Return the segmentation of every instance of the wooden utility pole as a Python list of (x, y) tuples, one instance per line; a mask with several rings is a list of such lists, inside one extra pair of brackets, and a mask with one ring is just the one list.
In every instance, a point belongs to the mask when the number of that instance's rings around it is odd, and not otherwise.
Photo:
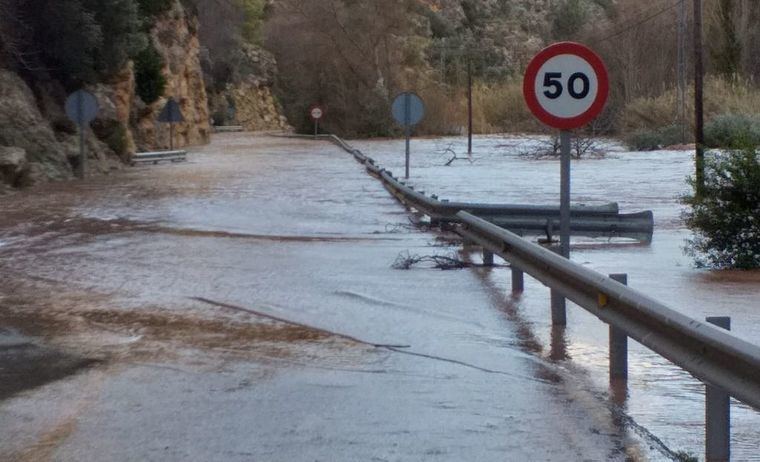
[(681, 131), (681, 143), (685, 144), (687, 140), (686, 96), (686, 45), (687, 41), (686, 34), (686, 0), (679, 0), (678, 10), (677, 45), (677, 82), (678, 86), (677, 95), (677, 101), (678, 121)]
[(472, 71), (471, 58), (468, 54), (467, 61), (468, 83), (468, 155), (472, 155), (472, 148), (473, 126), (473, 84)]
[(694, 0), (694, 41), (695, 63), (695, 132), (696, 154), (695, 159), (696, 163), (695, 188), (695, 193), (697, 198), (703, 197), (705, 181), (704, 174), (704, 124), (703, 101), (703, 76), (704, 72), (703, 57), (702, 28), (702, 0)]

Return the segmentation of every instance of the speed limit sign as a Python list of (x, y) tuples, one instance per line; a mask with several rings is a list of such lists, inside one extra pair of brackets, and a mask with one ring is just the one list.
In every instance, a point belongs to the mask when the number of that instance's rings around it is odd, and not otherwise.
[(317, 105), (311, 107), (309, 113), (311, 118), (316, 121), (321, 119), (324, 115), (324, 110), (319, 106), (315, 106)]
[(542, 122), (554, 128), (565, 130), (578, 128), (590, 122), (602, 111), (607, 100), (609, 89), (608, 73), (601, 59), (591, 50), (585, 46), (574, 42), (560, 42), (547, 47), (536, 55), (527, 68), (523, 85), (524, 97), (531, 112)]

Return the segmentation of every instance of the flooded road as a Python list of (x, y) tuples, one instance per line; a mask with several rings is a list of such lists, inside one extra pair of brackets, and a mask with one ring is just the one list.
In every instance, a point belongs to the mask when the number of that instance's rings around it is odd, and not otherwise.
[[(391, 268), (398, 255), (448, 255), (459, 252), (436, 234), (411, 227), (408, 213), (348, 155), (329, 144), (232, 134), (192, 153), (188, 164), (139, 168), (82, 183), (55, 184), (0, 199), (0, 327), (0, 373), (9, 386), (0, 405), (0, 460), (315, 461), (394, 460), (671, 460), (676, 450), (702, 451), (682, 439), (660, 442), (658, 433), (636, 423), (596, 384), (586, 361), (562, 359), (579, 353), (575, 334), (547, 337), (536, 317), (545, 291), (529, 287), (524, 299), (513, 300), (504, 289), (506, 270), (479, 268), (451, 272), (421, 267), (405, 271)], [(60, 363), (64, 357), (72, 366), (39, 382), (30, 380), (41, 368)], [(24, 369), (28, 357), (41, 357), (38, 368)]]
[[(681, 220), (682, 207), (678, 198), (690, 192), (685, 180), (693, 171), (693, 153), (676, 151), (632, 153), (613, 143), (601, 146), (609, 153), (602, 159), (591, 158), (572, 162), (572, 201), (594, 205), (617, 201), (623, 213), (650, 210), (654, 211), (655, 225), (653, 243), (646, 246), (619, 241), (611, 244), (601, 240), (575, 239), (572, 259), (604, 274), (628, 273), (629, 284), (693, 318), (702, 319), (708, 316), (732, 316), (732, 332), (750, 342), (760, 345), (760, 272), (719, 272), (697, 269), (682, 250), (690, 234)], [(414, 140), (412, 144), (411, 185), (449, 200), (506, 203), (550, 204), (559, 202), (559, 163), (555, 160), (537, 160), (531, 155), (541, 144), (541, 140), (516, 137), (475, 137), (473, 162), (462, 159), (445, 166), (452, 156), (447, 147), (466, 158), (466, 139)], [(629, 361), (630, 383), (626, 408), (635, 421), (650, 430), (668, 444), (701, 456), (703, 452), (704, 387), (690, 376), (632, 341)], [(567, 348), (565, 366), (588, 378), (596, 390), (607, 390), (607, 329), (597, 319), (578, 307), (571, 307), (568, 312), (568, 327), (562, 340)], [(541, 344), (550, 345), (554, 338), (550, 323), (548, 290), (528, 277), (525, 293), (518, 305), (521, 316)], [(760, 460), (760, 414), (737, 403), (732, 408), (732, 454), (736, 460)], [(403, 141), (365, 141), (353, 143), (381, 165), (396, 172), (404, 172)], [(501, 294), (509, 290), (509, 269), (496, 269), (482, 279), (484, 284)]]

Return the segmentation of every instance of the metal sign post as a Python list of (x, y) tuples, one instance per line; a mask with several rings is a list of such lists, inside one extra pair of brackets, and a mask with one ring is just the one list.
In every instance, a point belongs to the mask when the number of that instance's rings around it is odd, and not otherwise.
[[(581, 127), (599, 115), (607, 101), (609, 86), (607, 71), (601, 59), (590, 49), (580, 44), (572, 42), (562, 42), (547, 47), (534, 57), (526, 71), (523, 90), (526, 103), (533, 114), (546, 125), (560, 130), (561, 154), (560, 217), (560, 254), (566, 258), (570, 257), (571, 140), (570, 130)], [(552, 315), (554, 324), (561, 325), (566, 324), (565, 298), (553, 290), (552, 295)]]
[(324, 116), (326, 111), (322, 107), (318, 105), (312, 105), (309, 110), (309, 115), (314, 123), (314, 134), (315, 140), (319, 133), (319, 122)]
[(86, 174), (86, 155), (85, 132), (86, 126), (96, 118), (99, 110), (97, 99), (93, 94), (84, 90), (79, 90), (69, 95), (65, 103), (65, 111), (69, 119), (73, 121), (78, 126), (79, 134), (80, 154), (77, 175), (81, 178), (85, 178)]
[(410, 142), (413, 127), (423, 120), (425, 109), (424, 104), (419, 96), (411, 92), (404, 92), (397, 96), (392, 105), (392, 114), (397, 123), (401, 124), (404, 128), (405, 136), (405, 178), (408, 179), (410, 175)]
[(158, 121), (162, 123), (170, 123), (170, 150), (174, 151), (174, 124), (184, 122), (185, 120), (181, 112), (180, 106), (173, 98), (169, 98), (162, 112), (159, 114)]
[(404, 109), (405, 141), (405, 178), (409, 180), (410, 172), (410, 150), (411, 128), (411, 95), (407, 92), (404, 96)]
[(570, 183), (571, 171), (571, 132), (563, 129), (560, 133), (561, 155), (560, 205), (560, 254), (566, 258), (570, 258), (570, 204), (571, 188)]
[(472, 152), (473, 131), (473, 83), (472, 66), (471, 59), (468, 55), (467, 60), (468, 84), (467, 94), (468, 92), (468, 156), (472, 157), (473, 151)]

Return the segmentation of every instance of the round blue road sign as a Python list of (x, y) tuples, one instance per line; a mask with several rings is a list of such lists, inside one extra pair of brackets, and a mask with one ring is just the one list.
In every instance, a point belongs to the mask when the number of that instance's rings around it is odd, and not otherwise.
[(97, 99), (93, 94), (85, 90), (79, 90), (69, 95), (65, 103), (65, 111), (69, 119), (76, 123), (80, 127), (88, 124), (96, 118), (99, 110)]
[(405, 92), (398, 95), (395, 99), (392, 106), (392, 114), (396, 122), (404, 126), (411, 126), (416, 125), (423, 119), (425, 112), (425, 107), (421, 98), (413, 92)]

